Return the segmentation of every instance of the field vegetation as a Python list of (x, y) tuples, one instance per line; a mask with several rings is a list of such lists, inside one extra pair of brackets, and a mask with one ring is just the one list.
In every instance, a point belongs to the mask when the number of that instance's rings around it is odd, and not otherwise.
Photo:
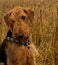
[(58, 0), (0, 0), (0, 42), (1, 44), (4, 39), (8, 30), (8, 29), (5, 23), (4, 22), (4, 18), (3, 20), (4, 13), (16, 6), (30, 7), (31, 8), (34, 10), (34, 19), (32, 23), (33, 24), (29, 23), (31, 33), (32, 39), (37, 49), (39, 54), (38, 53), (37, 60), (37, 64), (40, 65), (58, 65)]

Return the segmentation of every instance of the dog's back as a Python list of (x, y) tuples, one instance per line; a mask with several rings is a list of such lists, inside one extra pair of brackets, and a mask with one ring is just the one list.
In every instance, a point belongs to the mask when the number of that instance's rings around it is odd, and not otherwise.
[(7, 65), (6, 62), (6, 55), (4, 49), (6, 41), (5, 39), (2, 44), (0, 46), (0, 65)]

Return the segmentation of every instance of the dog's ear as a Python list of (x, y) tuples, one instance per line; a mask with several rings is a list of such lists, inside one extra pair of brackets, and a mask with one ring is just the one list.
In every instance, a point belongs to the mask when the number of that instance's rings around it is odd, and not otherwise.
[(29, 17), (30, 21), (34, 18), (34, 11), (33, 10), (29, 8), (25, 8), (24, 11), (24, 12), (28, 14), (28, 19)]
[(11, 10), (9, 11), (8, 12), (4, 14), (4, 19), (6, 23), (9, 28), (9, 29), (13, 30), (13, 26), (14, 20), (12, 18), (12, 12), (14, 11)]
[(4, 19), (7, 25), (10, 26), (12, 23), (10, 19), (11, 13), (12, 15), (12, 11), (13, 10), (9, 11), (8, 12), (4, 14)]

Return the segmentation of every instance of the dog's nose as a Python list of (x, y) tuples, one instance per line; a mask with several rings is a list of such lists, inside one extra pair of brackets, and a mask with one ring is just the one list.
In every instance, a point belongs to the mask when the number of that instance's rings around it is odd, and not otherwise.
[(18, 34), (18, 37), (21, 38), (25, 35), (22, 34)]

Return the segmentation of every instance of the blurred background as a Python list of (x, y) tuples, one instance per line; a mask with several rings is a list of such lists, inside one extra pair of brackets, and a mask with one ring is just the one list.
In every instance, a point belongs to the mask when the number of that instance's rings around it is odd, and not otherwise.
[(4, 39), (7, 33), (8, 29), (4, 21), (3, 17), (4, 13), (16, 6), (28, 7), (33, 9), (34, 11), (34, 19), (31, 25), (29, 22), (29, 24), (32, 36), (32, 39), (37, 49), (39, 54), (38, 55), (36, 61), (37, 61), (37, 65), (58, 65), (58, 0), (0, 0), (0, 42), (1, 44)]

